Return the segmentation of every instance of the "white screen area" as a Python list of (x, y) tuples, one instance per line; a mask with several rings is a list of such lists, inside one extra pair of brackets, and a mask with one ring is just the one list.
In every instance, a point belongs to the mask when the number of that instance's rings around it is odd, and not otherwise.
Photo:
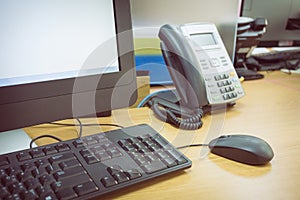
[(202, 33), (200, 34), (192, 34), (190, 35), (192, 40), (195, 42), (196, 42), (197, 45), (202, 46), (206, 46), (215, 45), (217, 44), (214, 38), (212, 33)]
[[(119, 71), (118, 55), (116, 39), (116, 35), (113, 6), (112, 0), (0, 0), (0, 87), (11, 85), (73, 77), (90, 74), (99, 73), (106, 73)], [(96, 51), (98, 55), (96, 59), (90, 59), (90, 55), (94, 55)]]

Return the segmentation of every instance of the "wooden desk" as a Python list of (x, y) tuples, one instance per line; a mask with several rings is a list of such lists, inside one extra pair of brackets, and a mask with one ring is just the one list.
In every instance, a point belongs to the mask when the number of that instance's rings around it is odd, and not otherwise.
[[(200, 130), (194, 131), (185, 131), (176, 129), (156, 119), (148, 108), (115, 110), (113, 116), (99, 119), (100, 123), (112, 122), (126, 126), (142, 123), (146, 123), (150, 125), (177, 146), (193, 143), (204, 143), (222, 134), (232, 134), (243, 133), (257, 136), (266, 140), (273, 148), (275, 156), (268, 166), (258, 167), (241, 164), (208, 153), (207, 148), (190, 148), (181, 150), (193, 161), (193, 166), (189, 169), (169, 175), (116, 192), (98, 199), (207, 199), (290, 199), (300, 199), (300, 131), (300, 75), (289, 75), (278, 72), (265, 73), (265, 79), (253, 81), (247, 81), (243, 83), (246, 94), (233, 108), (224, 112), (219, 112), (203, 117), (204, 126)], [(59, 127), (49, 129), (49, 124), (25, 129), (32, 137), (42, 133), (56, 133), (56, 135), (65, 139), (76, 137), (76, 132), (73, 128)], [(84, 128), (87, 135), (99, 131), (99, 128)], [(103, 127), (104, 132), (110, 128)], [(39, 141), (44, 143), (47, 141)]]

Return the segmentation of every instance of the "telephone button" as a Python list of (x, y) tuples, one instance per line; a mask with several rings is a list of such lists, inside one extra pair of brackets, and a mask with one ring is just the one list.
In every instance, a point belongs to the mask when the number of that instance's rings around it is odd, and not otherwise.
[(224, 83), (223, 82), (219, 82), (217, 83), (218, 87), (220, 87), (224, 86)]
[(227, 80), (226, 83), (226, 85), (231, 85), (233, 83), (229, 80)]
[(214, 67), (219, 67), (220, 65), (220, 63), (218, 59), (217, 58), (213, 58), (211, 59), (210, 60), (211, 66)]
[(223, 95), (223, 99), (226, 100), (227, 100), (231, 97), (227, 94), (225, 95)]
[(219, 97), (213, 97), (213, 99), (212, 97), (213, 101), (220, 101), (222, 99)]
[(235, 88), (237, 88), (237, 89), (241, 87), (241, 86), (237, 84), (236, 83)]
[(225, 88), (226, 93), (227, 92), (230, 92), (231, 91), (229, 87)]
[(216, 81), (218, 81), (222, 79), (223, 78), (219, 75), (214, 77)]
[(218, 91), (216, 90), (212, 90), (211, 89), (210, 94), (214, 95), (218, 94)]
[(228, 79), (229, 77), (229, 75), (227, 74), (223, 74), (222, 78), (223, 76), (223, 79)]
[(210, 81), (213, 79), (210, 77), (205, 77), (205, 81), (209, 82)]

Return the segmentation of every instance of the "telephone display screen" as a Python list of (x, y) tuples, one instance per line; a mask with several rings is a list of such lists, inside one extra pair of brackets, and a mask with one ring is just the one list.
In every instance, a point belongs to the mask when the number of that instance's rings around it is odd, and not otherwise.
[(191, 34), (190, 36), (193, 41), (196, 42), (197, 45), (202, 46), (206, 46), (215, 45), (217, 44), (215, 39), (212, 33), (203, 33), (199, 34)]

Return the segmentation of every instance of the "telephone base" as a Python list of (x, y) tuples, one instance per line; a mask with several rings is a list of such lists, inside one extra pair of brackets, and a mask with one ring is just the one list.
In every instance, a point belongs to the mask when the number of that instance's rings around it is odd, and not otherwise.
[(208, 113), (212, 113), (221, 111), (222, 112), (228, 108), (234, 106), (235, 102), (226, 103), (226, 104), (211, 105), (207, 105), (202, 107), (196, 108), (189, 108), (185, 106), (180, 106), (180, 98), (177, 93), (176, 89), (167, 90), (159, 91), (149, 95), (140, 103), (138, 107), (147, 106), (152, 109), (157, 118), (163, 121), (167, 122), (171, 124), (177, 128), (189, 130), (195, 130), (201, 128), (203, 124), (202, 119), (203, 115)]
[[(161, 106), (168, 108), (180, 115), (185, 116), (191, 115), (195, 113), (194, 112), (193, 110), (184, 106), (180, 106), (180, 98), (176, 90), (177, 89), (171, 89), (169, 90), (165, 90), (157, 92), (148, 100), (153, 100), (158, 101)], [(214, 111), (227, 109), (232, 107), (237, 103), (233, 102), (230, 102), (225, 104), (211, 105), (206, 105), (202, 107), (204, 114), (214, 112)]]

